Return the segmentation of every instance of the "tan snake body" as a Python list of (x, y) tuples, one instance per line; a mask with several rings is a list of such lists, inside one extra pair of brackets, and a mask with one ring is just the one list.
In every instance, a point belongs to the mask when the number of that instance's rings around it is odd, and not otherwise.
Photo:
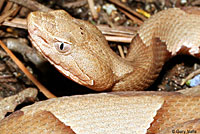
[[(75, 133), (136, 133), (140, 134), (147, 133), (170, 133), (176, 129), (196, 131), (200, 133), (200, 96), (185, 95), (180, 93), (152, 92), (147, 92), (143, 91), (137, 92), (126, 90), (143, 90), (149, 86), (157, 77), (165, 61), (178, 53), (188, 54), (199, 57), (200, 17), (196, 14), (188, 13), (179, 9), (175, 8), (162, 11), (154, 15), (143, 24), (134, 38), (132, 42), (128, 53), (125, 60), (116, 55), (109, 47), (105, 39), (99, 30), (94, 26), (85, 21), (74, 19), (67, 13), (61, 10), (55, 11), (49, 13), (35, 12), (30, 14), (28, 18), (28, 28), (33, 45), (61, 72), (66, 76), (78, 83), (98, 91), (110, 90), (113, 91), (128, 91), (126, 92), (102, 93), (98, 94), (56, 98), (45, 101), (26, 107), (21, 110), (23, 114), (17, 114), (4, 119), (0, 124), (0, 130), (9, 133), (12, 129), (16, 130), (25, 122), (31, 122), (28, 118), (34, 119), (32, 125), (36, 133), (39, 131), (45, 133), (45, 131), (38, 130), (39, 125), (46, 129), (49, 127), (42, 122), (48, 122), (50, 127), (54, 123), (47, 118), (43, 120), (35, 118), (35, 113), (38, 117), (38, 112), (41, 112), (46, 117), (50, 116), (52, 120), (59, 122), (58, 124), (54, 124), (56, 133), (64, 133), (71, 131), (65, 129), (62, 131), (59, 127), (63, 127), (63, 123), (71, 128)], [(17, 118), (21, 121), (11, 124), (9, 130), (5, 129), (6, 123)], [(24, 125), (24, 129), (18, 131), (28, 131), (28, 126)]]
[[(82, 95), (67, 97), (62, 97), (39, 102), (27, 107), (23, 108), (21, 114), (14, 113), (12, 117), (7, 118), (0, 122), (0, 130), (5, 134), (16, 132), (25, 134), (30, 131), (36, 134), (43, 132), (43, 134), (64, 133), (69, 132), (64, 130), (63, 124), (59, 123), (61, 120), (66, 126), (70, 126), (75, 133), (82, 134), (96, 133), (100, 134), (109, 133), (119, 134), (117, 133), (135, 134), (156, 133), (171, 134), (173, 130), (194, 130), (199, 133), (200, 131), (200, 111), (200, 96), (188, 96), (177, 93), (157, 92), (132, 92), (128, 91), (126, 92), (103, 93), (97, 94)], [(54, 119), (50, 113), (45, 113), (45, 111), (50, 111), (56, 118)]]

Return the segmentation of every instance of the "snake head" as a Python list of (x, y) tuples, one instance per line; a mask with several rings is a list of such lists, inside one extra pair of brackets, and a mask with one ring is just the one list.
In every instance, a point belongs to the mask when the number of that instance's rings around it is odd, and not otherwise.
[(103, 50), (99, 47), (95, 45), (102, 44), (98, 42), (103, 39), (102, 43), (107, 43), (104, 38), (101, 37), (100, 32), (96, 32), (96, 27), (84, 21), (75, 19), (66, 12), (62, 10), (57, 10), (46, 13), (42, 12), (34, 12), (30, 13), (27, 19), (28, 23), (28, 30), (30, 37), (30, 39), (35, 48), (52, 64), (63, 74), (67, 77), (82, 85), (83, 85), (95, 90), (100, 91), (110, 88), (113, 84), (114, 78), (109, 63), (104, 64), (106, 58), (110, 59), (103, 54), (98, 55), (95, 53), (102, 53)]

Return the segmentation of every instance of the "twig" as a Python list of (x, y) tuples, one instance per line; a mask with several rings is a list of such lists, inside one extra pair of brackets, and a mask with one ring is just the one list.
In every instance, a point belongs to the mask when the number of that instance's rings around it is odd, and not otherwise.
[(12, 9), (11, 9), (5, 13), (1, 16), (0, 17), (0, 23), (2, 23), (5, 19), (13, 14), (17, 9), (17, 7)]
[(66, 3), (62, 4), (62, 7), (71, 8), (75, 8), (83, 6), (86, 4), (87, 4), (87, 0), (78, 0), (74, 2), (64, 2)]
[(106, 13), (102, 13), (103, 20), (104, 19), (107, 23), (107, 24), (113, 28), (115, 28), (115, 24), (114, 24)]
[(196, 0), (190, 3), (192, 4), (190, 5), (195, 6), (200, 5), (200, 0)]
[(37, 67), (44, 63), (46, 61), (40, 54), (36, 52), (36, 49), (32, 49), (32, 47), (28, 46), (28, 41), (23, 38), (7, 38), (2, 40), (6, 45), (9, 50), (10, 48), (10, 50), (21, 54), (25, 60), (27, 60), (31, 62)]
[(195, 76), (199, 74), (200, 74), (200, 69), (199, 69), (195, 71), (190, 74), (184, 79), (182, 80), (181, 85), (183, 85), (189, 80)]
[(11, 15), (12, 17), (16, 16), (19, 11), (20, 11), (21, 7), (22, 6), (17, 5), (19, 4), (14, 3), (13, 6), (13, 8), (17, 7), (16, 8), (15, 12)]
[(5, 64), (0, 64), (0, 72), (4, 71), (6, 68)]
[(14, 27), (18, 28), (27, 29), (27, 26), (26, 19), (17, 18), (13, 18), (12, 20), (8, 21), (6, 21), (10, 19), (9, 17), (8, 19), (3, 22), (2, 25)]
[(5, 1), (6, 0), (0, 0), (0, 10), (1, 10), (3, 5)]
[(132, 41), (132, 37), (126, 37), (112, 36), (105, 36), (106, 40), (110, 41), (117, 42), (130, 43)]
[(8, 97), (5, 98), (0, 100), (0, 107), (1, 105), (0, 112), (0, 120), (1, 120), (5, 117), (6, 113), (11, 112), (13, 112), (18, 105), (25, 101), (31, 101), (35, 100), (38, 93), (37, 89), (33, 88), (27, 88), (15, 95)]
[[(129, 43), (130, 43), (133, 37), (135, 36), (137, 29), (132, 27), (128, 28), (130, 27), (124, 27), (118, 26), (120, 27), (111, 28), (107, 26), (101, 25), (96, 26), (100, 29), (108, 41), (120, 42)], [(20, 28), (27, 29), (26, 21), (25, 19), (15, 18), (10, 21), (5, 21), (2, 25), (14, 27)]]
[(131, 27), (133, 26), (129, 27), (121, 26), (117, 26), (113, 28), (106, 25), (95, 25), (99, 28), (97, 29), (100, 29), (103, 34), (110, 35), (115, 35), (115, 36), (117, 35), (127, 37), (133, 37), (136, 33), (138, 29), (138, 27)]
[(5, 13), (12, 8), (13, 4), (13, 2), (7, 2), (7, 3), (4, 8), (2, 12), (3, 15)]
[(4, 43), (0, 40), (0, 44), (3, 49), (9, 54), (11, 58), (18, 66), (26, 75), (39, 89), (47, 98), (55, 98), (56, 96), (54, 95), (49, 91), (35, 78), (22, 63), (12, 52), (8, 49)]
[[(16, 86), (14, 86), (11, 84), (10, 83), (11, 80), (13, 79), (14, 81), (14, 78), (10, 78), (12, 79), (10, 80), (9, 78), (10, 81), (4, 83), (1, 83), (2, 87), (5, 89), (5, 88), (11, 91), (12, 91), (16, 92), (17, 90)], [(16, 78), (16, 82), (15, 80), (14, 83), (18, 82)], [(9, 82), (9, 84), (7, 83)]]
[(94, 19), (97, 19), (98, 17), (97, 11), (95, 10), (94, 5), (94, 1), (92, 0), (88, 0), (89, 7), (92, 15)]
[(6, 76), (0, 76), (0, 81), (1, 85), (3, 83), (16, 83), (17, 81), (17, 79), (15, 78), (6, 78)]
[(144, 21), (145, 19), (146, 21), (146, 18), (140, 14), (130, 8), (123, 4), (118, 0), (108, 0), (111, 2), (124, 9), (128, 11), (139, 18)]
[(117, 45), (120, 55), (122, 58), (125, 58), (125, 56), (121, 45)]
[(32, 0), (10, 0), (8, 1), (14, 2), (18, 4), (28, 8), (32, 10), (33, 11), (37, 11), (37, 10), (45, 12), (47, 12), (53, 10), (41, 4), (36, 1)]
[[(116, 35), (123, 34), (125, 36), (131, 36), (135, 35), (136, 31), (137, 33), (138, 27), (130, 27), (118, 26), (114, 28), (112, 28), (106, 25), (96, 25), (102, 32), (103, 33), (107, 34), (110, 33), (112, 35), (116, 33)], [(16, 28), (28, 29), (27, 28), (27, 24), (26, 19), (18, 18), (8, 18), (2, 25), (8, 26), (15, 27), (16, 24)], [(13, 20), (8, 20), (11, 19)]]
[(140, 20), (130, 14), (124, 10), (119, 8), (119, 10), (132, 20), (137, 24), (139, 25), (143, 24), (143, 21)]

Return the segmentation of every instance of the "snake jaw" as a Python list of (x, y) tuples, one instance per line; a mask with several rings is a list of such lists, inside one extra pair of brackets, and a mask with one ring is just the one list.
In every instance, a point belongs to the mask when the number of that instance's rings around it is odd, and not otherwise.
[(92, 80), (78, 68), (75, 69), (77, 70), (73, 70), (73, 71), (69, 69), (63, 68), (62, 66), (54, 64), (54, 65), (62, 74), (76, 82), (82, 85), (89, 86), (95, 85), (94, 84), (94, 80)]

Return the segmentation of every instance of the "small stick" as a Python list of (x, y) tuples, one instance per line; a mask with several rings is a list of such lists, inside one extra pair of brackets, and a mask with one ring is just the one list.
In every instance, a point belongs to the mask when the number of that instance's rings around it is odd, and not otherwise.
[(105, 34), (113, 33), (117, 35), (119, 34), (128, 37), (126, 36), (131, 36), (135, 35), (138, 29), (138, 27), (134, 27), (130, 26), (129, 27), (125, 26), (117, 26), (114, 28), (112, 28), (106, 25), (95, 25), (99, 28), (97, 29), (100, 29), (104, 35)]
[[(111, 28), (106, 26), (100, 25), (101, 26), (97, 26), (102, 32), (108, 41), (119, 42), (130, 43), (132, 39), (135, 35), (136, 33), (136, 29), (126, 30), (129, 28), (125, 29), (125, 27), (121, 27)], [(20, 28), (27, 29), (26, 21), (25, 19), (15, 18), (10, 21), (4, 21), (2, 25), (14, 27)], [(107, 32), (110, 31), (109, 33)]]
[(27, 26), (23, 24), (19, 23), (16, 23), (11, 20), (12, 21), (4, 21), (2, 24), (2, 25), (7, 26), (18, 28), (27, 29)]
[(121, 45), (117, 45), (120, 55), (122, 58), (125, 58), (125, 56)]
[(186, 78), (182, 80), (181, 85), (184, 85), (187, 81), (191, 79), (195, 76), (199, 74), (200, 74), (200, 69), (197, 70), (189, 74)]
[(111, 2), (124, 9), (128, 11), (139, 18), (144, 21), (144, 20), (148, 19), (146, 18), (142, 15), (133, 10), (120, 2), (119, 0), (108, 0)]
[(10, 1), (18, 4), (28, 8), (32, 10), (33, 11), (37, 11), (37, 10), (45, 12), (47, 12), (53, 10), (41, 4), (36, 1), (32, 0), (8, 0)]
[(86, 3), (87, 5), (87, 0), (78, 0), (74, 2), (66, 2), (62, 4), (62, 7), (71, 8), (77, 8), (85, 5)]
[(14, 8), (9, 10), (1, 16), (0, 17), (0, 23), (1, 23), (8, 17), (12, 15), (12, 13), (14, 13), (17, 9), (18, 8)]
[(114, 36), (110, 36), (104, 35), (107, 41), (120, 42), (126, 43), (130, 43), (131, 42), (133, 37), (128, 37)]
[(27, 24), (26, 19), (16, 18), (11, 18), (7, 17), (9, 18), (5, 20), (2, 24), (2, 25), (7, 26), (18, 28), (27, 29)]
[[(112, 34), (110, 35), (114, 35), (111, 33), (116, 33), (118, 35), (117, 33), (121, 34), (125, 34), (122, 36), (133, 36), (135, 35), (137, 30), (138, 30), (138, 27), (129, 27), (121, 26), (117, 26), (114, 28), (112, 28), (106, 25), (96, 25), (98, 28), (99, 29), (104, 33), (107, 34), (108, 32)], [(9, 18), (5, 20), (2, 24), (2, 25), (14, 27), (18, 28), (27, 29), (27, 24), (26, 19), (18, 18)]]
[(13, 17), (17, 15), (21, 8), (22, 7), (17, 4), (15, 2), (13, 5), (13, 8), (16, 8), (15, 12), (11, 15)]
[(132, 20), (137, 24), (139, 25), (143, 24), (143, 21), (140, 20), (133, 16), (129, 13), (124, 10), (119, 8), (119, 10)]
[(0, 14), (4, 14), (5, 13), (12, 8), (13, 4), (13, 2), (7, 2), (4, 8), (3, 9), (2, 13)]
[(4, 4), (5, 0), (1, 0), (0, 3), (0, 10), (1, 10)]
[(95, 10), (94, 5), (94, 1), (92, 0), (88, 0), (89, 7), (91, 12), (94, 19), (97, 19), (98, 17), (97, 11)]
[(3, 49), (8, 53), (11, 58), (18, 66), (26, 75), (39, 89), (47, 98), (55, 98), (56, 96), (54, 95), (49, 91), (35, 78), (28, 70), (18, 58), (8, 49), (4, 43), (0, 40), (0, 44)]

